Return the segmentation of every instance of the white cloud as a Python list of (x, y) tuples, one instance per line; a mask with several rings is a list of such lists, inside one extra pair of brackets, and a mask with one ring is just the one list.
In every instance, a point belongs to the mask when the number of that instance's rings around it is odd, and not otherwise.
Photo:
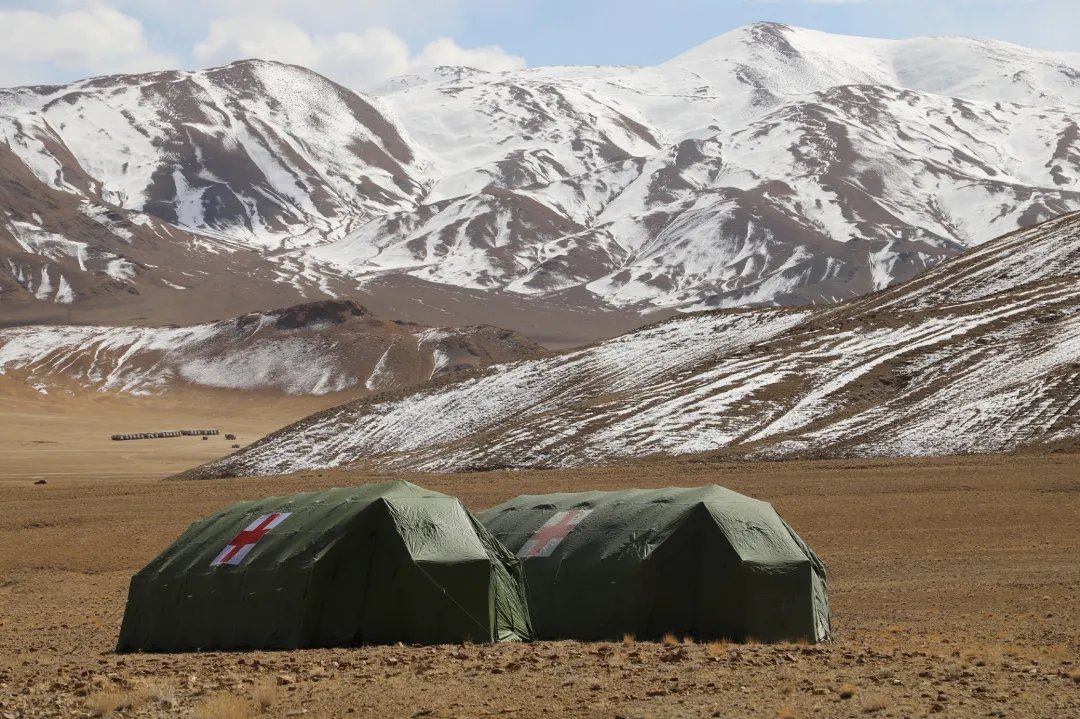
[(311, 33), (293, 22), (265, 15), (231, 17), (212, 21), (208, 36), (193, 48), (193, 57), (201, 65), (215, 64), (253, 57), (299, 64), (317, 71), (342, 84), (361, 89), (373, 87), (391, 77), (439, 65), (465, 65), (484, 70), (499, 71), (519, 68), (525, 66), (524, 59), (509, 54), (497, 47), (463, 48), (449, 38), (440, 38), (428, 44), (414, 56), (403, 39), (385, 27), (374, 27), (358, 32), (341, 32), (322, 35)]
[[(363, 89), (374, 87), (390, 77), (444, 64), (463, 65), (494, 71), (524, 67), (524, 60), (497, 47), (466, 48), (442, 34), (452, 30), (460, 10), (460, 0), (183, 0), (24, 0), (28, 9), (0, 9), (0, 86), (67, 81), (91, 75), (213, 65), (250, 57), (283, 61), (306, 66), (348, 86)], [(437, 37), (415, 52), (389, 25), (400, 26), (404, 21), (411, 33), (420, 28), (420, 37)]]
[(106, 72), (134, 72), (165, 68), (175, 65), (176, 59), (154, 52), (149, 46), (141, 22), (110, 7), (96, 6), (54, 14), (28, 10), (0, 10), (0, 69), (6, 85), (49, 79), (53, 68), (88, 75)]
[(414, 57), (411, 64), (415, 68), (434, 67), (443, 65), (464, 66), (491, 71), (503, 71), (519, 69), (526, 65), (523, 58), (506, 53), (502, 48), (495, 46), (472, 48), (463, 48), (449, 38), (441, 38), (428, 43), (419, 54)]

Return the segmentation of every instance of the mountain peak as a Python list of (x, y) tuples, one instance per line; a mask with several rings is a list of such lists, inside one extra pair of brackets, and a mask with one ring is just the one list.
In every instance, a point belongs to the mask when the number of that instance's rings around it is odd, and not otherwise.
[(884, 40), (838, 36), (771, 22), (739, 28), (656, 68), (554, 67), (495, 73), (441, 66), (396, 81), (377, 103), (296, 66), (250, 58), (216, 68), (79, 83), (53, 91), (0, 93), (0, 162), (30, 190), (6, 194), (10, 214), (0, 224), (0, 286), (5, 301), (80, 305), (103, 295), (125, 301), (147, 290), (186, 292), (204, 272), (234, 268), (258, 285), (290, 287), (288, 300), (349, 295), (370, 278), (390, 276), (537, 301), (573, 295), (602, 308), (688, 308), (831, 302), (892, 285), (994, 236), (1080, 207), (1080, 60), (996, 43), (942, 39)]

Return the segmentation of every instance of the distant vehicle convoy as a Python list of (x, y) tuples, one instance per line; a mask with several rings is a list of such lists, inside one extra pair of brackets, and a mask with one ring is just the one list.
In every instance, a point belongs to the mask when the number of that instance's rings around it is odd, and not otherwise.
[(218, 429), (194, 429), (188, 430), (181, 430), (138, 433), (114, 434), (110, 438), (115, 441), (167, 438), (185, 436), (212, 436), (220, 434)]

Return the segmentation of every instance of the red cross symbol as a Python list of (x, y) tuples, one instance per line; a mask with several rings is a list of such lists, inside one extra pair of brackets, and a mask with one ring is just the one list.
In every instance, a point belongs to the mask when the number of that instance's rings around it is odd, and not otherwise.
[(239, 565), (253, 548), (257, 542), (271, 530), (292, 514), (288, 512), (272, 513), (260, 516), (234, 537), (222, 550), (211, 563), (211, 566), (217, 566), (222, 564)]
[(593, 509), (578, 509), (558, 512), (536, 531), (517, 553), (518, 558), (550, 556), (567, 535), (591, 513)]

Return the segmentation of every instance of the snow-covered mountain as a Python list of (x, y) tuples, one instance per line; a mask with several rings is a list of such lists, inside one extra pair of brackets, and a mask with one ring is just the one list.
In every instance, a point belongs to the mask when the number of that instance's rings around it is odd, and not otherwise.
[(0, 300), (4, 307), (45, 303), (123, 305), (151, 292), (181, 298), (198, 293), (208, 308), (231, 310), (238, 297), (221, 293), (224, 273), (253, 293), (286, 292), (286, 299), (343, 296), (390, 276), (523, 298), (583, 297), (599, 306), (704, 308), (834, 301), (886, 287), (1001, 234), (1080, 208), (1080, 55), (1034, 51), (1002, 43), (953, 38), (889, 41), (836, 36), (773, 23), (738, 29), (656, 67), (551, 67), (496, 73), (449, 67), (391, 81), (377, 97), (363, 97), (302, 68), (254, 60), (204, 71), (97, 78), (62, 87), (19, 88), (0, 92), (0, 164), (10, 179), (0, 192)]
[[(410, 174), (412, 152), (393, 125), (362, 97), (309, 71), (271, 63), (247, 62), (200, 72), (170, 72), (97, 78), (60, 87), (0, 89), (0, 305), (10, 312), (28, 304), (103, 308), (138, 304), (144, 321), (175, 321), (169, 306), (180, 303), (195, 308), (192, 316), (204, 319), (311, 298), (346, 296), (356, 282), (339, 278), (332, 268), (313, 269), (308, 257), (282, 254), (281, 250), (343, 236), (368, 218), (415, 204), (420, 188)], [(109, 320), (127, 322), (123, 314)]]
[(1080, 437), (1080, 213), (991, 241), (893, 288), (828, 307), (719, 310), (680, 317), (580, 350), (549, 358), (498, 365), (452, 382), (420, 387), (399, 397), (356, 401), (300, 421), (231, 456), (191, 472), (194, 477), (280, 473), (366, 462), (382, 468), (451, 471), (513, 467), (568, 467), (600, 464), (649, 455), (715, 452), (774, 458), (797, 456), (903, 456), (995, 451)]
[(489, 326), (435, 328), (385, 320), (352, 301), (321, 301), (268, 312), (250, 314), (225, 321), (185, 327), (28, 326), (0, 329), (0, 377), (13, 378), (44, 393), (95, 391), (155, 396), (184, 388), (239, 390), (314, 396), (344, 391), (349, 396), (365, 396), (402, 389), (458, 371), (516, 359), (545, 356), (549, 352), (516, 333)]

